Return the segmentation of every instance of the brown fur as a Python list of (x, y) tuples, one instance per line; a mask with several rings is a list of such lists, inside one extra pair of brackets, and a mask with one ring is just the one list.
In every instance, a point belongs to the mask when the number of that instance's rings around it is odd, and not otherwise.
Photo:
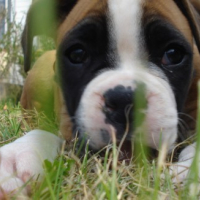
[(102, 1), (96, 0), (80, 0), (75, 7), (69, 14), (66, 18), (61, 25), (58, 30), (57, 39), (57, 46), (61, 42), (63, 38), (69, 30), (70, 30), (79, 22), (87, 16), (91, 15), (97, 15), (97, 13), (105, 13), (106, 11), (107, 0), (100, 0)]
[(71, 138), (71, 125), (70, 120), (67, 113), (60, 89), (54, 79), (54, 68), (56, 50), (47, 52), (38, 59), (32, 68), (28, 73), (24, 86), (20, 102), (23, 108), (27, 110), (31, 110), (34, 108), (39, 112), (43, 112), (48, 118), (53, 119), (55, 115), (55, 117), (59, 124), (60, 130), (64, 138), (69, 141)]

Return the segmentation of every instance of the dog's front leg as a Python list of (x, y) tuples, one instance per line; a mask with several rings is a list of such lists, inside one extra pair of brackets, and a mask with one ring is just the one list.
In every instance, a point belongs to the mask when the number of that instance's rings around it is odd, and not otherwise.
[[(56, 136), (48, 132), (40, 130), (33, 130), (28, 133), (24, 136), (0, 148), (0, 200), (5, 194), (14, 193), (30, 179), (36, 180), (38, 177), (40, 181), (44, 174), (43, 167), (43, 161), (46, 159), (53, 162), (54, 160), (61, 150), (62, 145), (63, 141)], [(21, 192), (21, 194), (26, 195), (28, 194), (28, 187), (25, 187)]]

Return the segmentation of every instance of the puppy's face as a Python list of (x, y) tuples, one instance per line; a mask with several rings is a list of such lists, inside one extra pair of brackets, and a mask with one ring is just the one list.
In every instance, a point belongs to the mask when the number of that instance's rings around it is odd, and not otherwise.
[(142, 84), (146, 87), (144, 97), (147, 103), (147, 109), (145, 110), (146, 118), (144, 122), (147, 130), (145, 134), (147, 145), (152, 148), (157, 149), (161, 142), (167, 144), (170, 151), (177, 137), (178, 129), (178, 113), (182, 111), (187, 94), (192, 74), (192, 68), (193, 62), (192, 53), (193, 39), (187, 21), (173, 1), (154, 0), (150, 1), (130, 0), (123, 1), (119, 0), (110, 0), (93, 3), (82, 8), (77, 18), (72, 17), (78, 11), (71, 12), (64, 23), (68, 28), (60, 27), (60, 35), (58, 38), (58, 61), (59, 63), (58, 74), (60, 78), (65, 101), (74, 126), (74, 134), (78, 133), (79, 138), (88, 138), (90, 149), (98, 150), (108, 144), (112, 139), (112, 133), (115, 133), (117, 140), (120, 141), (124, 135), (128, 124), (129, 128), (126, 140), (130, 140), (134, 135), (133, 119), (134, 105), (134, 94), (140, 84)]

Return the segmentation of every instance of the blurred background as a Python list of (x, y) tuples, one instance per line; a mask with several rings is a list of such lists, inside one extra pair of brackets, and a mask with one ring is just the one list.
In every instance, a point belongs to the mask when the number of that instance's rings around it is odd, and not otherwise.
[[(24, 80), (26, 76), (23, 69), (23, 56), (21, 46), (21, 36), (25, 23), (26, 15), (31, 4), (33, 0), (0, 0), (0, 101), (4, 101), (11, 100), (16, 103), (19, 101)], [(34, 44), (32, 53), (33, 63), (41, 54), (47, 50), (54, 48), (54, 43), (51, 39), (44, 36), (41, 36), (34, 39)]]

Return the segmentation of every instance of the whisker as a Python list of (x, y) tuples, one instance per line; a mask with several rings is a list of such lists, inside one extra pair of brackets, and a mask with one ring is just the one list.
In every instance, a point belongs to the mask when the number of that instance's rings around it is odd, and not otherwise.
[(185, 113), (180, 112), (177, 114), (182, 115), (188, 118), (194, 122), (196, 122), (196, 120), (191, 116)]
[(185, 130), (189, 131), (190, 129), (188, 125), (185, 121), (186, 120), (184, 120), (180, 118), (178, 118), (178, 124), (182, 126), (182, 129), (184, 126)]
[(178, 132), (178, 137), (182, 140), (180, 141), (184, 141), (187, 137), (186, 136), (188, 132), (190, 129), (186, 122), (182, 119), (178, 118), (178, 124), (180, 128)]

